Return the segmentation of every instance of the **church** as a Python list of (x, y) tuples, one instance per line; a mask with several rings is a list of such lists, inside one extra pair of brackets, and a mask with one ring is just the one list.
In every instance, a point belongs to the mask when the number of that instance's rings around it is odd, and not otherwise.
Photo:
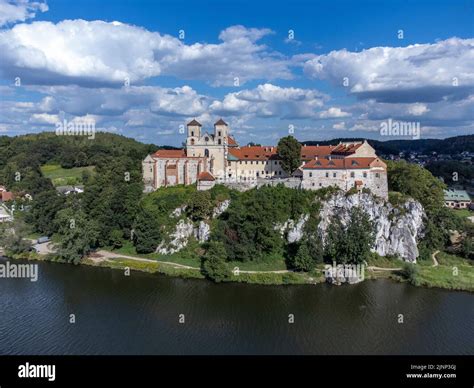
[(337, 186), (343, 190), (367, 188), (380, 197), (388, 198), (386, 163), (378, 158), (373, 148), (366, 142), (348, 142), (335, 145), (311, 146), (302, 145), (301, 150), (301, 165), (290, 178), (282, 167), (276, 146), (240, 146), (231, 135), (229, 125), (221, 118), (214, 124), (212, 133), (203, 130), (202, 125), (195, 119), (187, 124), (186, 148), (173, 150), (159, 150), (145, 158), (142, 164), (145, 190), (149, 192), (159, 188), (181, 184), (187, 185), (194, 184), (201, 190), (209, 189), (216, 183), (239, 185), (250, 187), (276, 181), (284, 183), (290, 179), (298, 181), (298, 187), (314, 190), (329, 186)]

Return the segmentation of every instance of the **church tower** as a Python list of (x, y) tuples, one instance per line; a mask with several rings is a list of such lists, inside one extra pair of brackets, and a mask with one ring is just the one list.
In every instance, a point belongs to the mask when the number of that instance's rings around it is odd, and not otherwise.
[(214, 125), (214, 134), (215, 140), (217, 145), (223, 145), (227, 142), (227, 138), (229, 133), (229, 129), (228, 125), (223, 119), (219, 119)]
[(196, 144), (199, 140), (201, 135), (201, 129), (202, 125), (196, 120), (194, 119), (188, 123), (187, 126), (187, 145), (192, 145)]

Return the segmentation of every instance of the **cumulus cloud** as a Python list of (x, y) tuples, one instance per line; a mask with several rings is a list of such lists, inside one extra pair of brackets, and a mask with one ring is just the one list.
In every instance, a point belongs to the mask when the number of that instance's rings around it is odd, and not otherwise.
[(334, 118), (338, 118), (347, 117), (351, 115), (349, 112), (345, 112), (340, 109), (342, 108), (336, 107), (332, 107), (328, 109), (319, 113), (318, 112), (318, 117), (323, 119)]
[(399, 102), (411, 103), (416, 102), (433, 102), (445, 99), (463, 99), (474, 90), (474, 39), (452, 38), (431, 44), (417, 44), (404, 47), (376, 47), (358, 52), (350, 52), (344, 49), (321, 55), (307, 61), (304, 65), (304, 71), (308, 76), (331, 81), (335, 85), (346, 86), (351, 93), (362, 99), (374, 99), (378, 101), (394, 103)]
[(308, 89), (279, 87), (272, 84), (264, 84), (252, 89), (248, 89), (237, 92), (227, 94), (222, 101), (214, 101), (210, 106), (210, 110), (215, 113), (221, 115), (235, 115), (250, 114), (259, 117), (278, 117), (284, 119), (294, 119), (313, 118), (316, 114), (316, 110), (323, 106), (328, 97), (316, 90)]
[(23, 22), (27, 20), (35, 17), (37, 12), (46, 12), (48, 9), (46, 2), (41, 1), (19, 0), (0, 0), (0, 26), (11, 24), (17, 22)]
[(258, 44), (259, 40), (272, 32), (267, 29), (246, 28), (242, 26), (232, 26), (222, 31), (219, 36), (221, 42), (216, 44), (198, 43), (187, 45), (180, 40), (169, 35), (149, 31), (143, 28), (117, 22), (74, 20), (65, 20), (56, 24), (49, 22), (37, 22), (17, 25), (9, 30), (0, 31), (0, 48), (3, 54), (1, 69), (4, 77), (11, 78), (19, 76), (23, 82), (42, 84), (78, 84), (84, 86), (103, 86), (109, 84), (120, 85), (128, 82), (135, 83), (160, 75), (173, 76), (183, 79), (192, 79), (201, 80), (213, 85), (241, 85), (250, 80), (261, 79), (290, 79), (292, 75), (289, 69), (290, 62), (278, 54), (271, 52), (264, 44)]

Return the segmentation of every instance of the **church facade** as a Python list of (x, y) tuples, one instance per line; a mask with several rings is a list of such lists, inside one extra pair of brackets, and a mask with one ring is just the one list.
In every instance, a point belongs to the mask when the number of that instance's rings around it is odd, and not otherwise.
[[(197, 184), (199, 189), (204, 190), (210, 188), (216, 183), (249, 185), (281, 179), (290, 178), (283, 169), (275, 146), (246, 146), (240, 147), (230, 133), (230, 127), (221, 119), (214, 124), (213, 132), (203, 132), (201, 124), (194, 119), (187, 124), (187, 135), (185, 148), (177, 150), (159, 150), (145, 158), (142, 164), (144, 182), (147, 191), (152, 191), (165, 186)], [(369, 188), (374, 194), (384, 198), (388, 197), (386, 164), (378, 158), (373, 148), (366, 141), (342, 143), (336, 145), (312, 146), (301, 146), (301, 165), (292, 178), (301, 180), (299, 187), (314, 190), (329, 186), (336, 186), (344, 190)]]

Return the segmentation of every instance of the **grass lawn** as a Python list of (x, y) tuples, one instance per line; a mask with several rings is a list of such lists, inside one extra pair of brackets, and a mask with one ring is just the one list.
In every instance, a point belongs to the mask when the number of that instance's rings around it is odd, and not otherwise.
[(82, 173), (87, 170), (92, 173), (94, 172), (94, 166), (81, 167), (77, 167), (69, 169), (62, 168), (60, 165), (52, 164), (48, 164), (40, 167), (42, 172), (45, 177), (51, 179), (54, 186), (74, 185), (78, 184), (82, 184)]
[(466, 218), (474, 215), (474, 212), (471, 211), (467, 209), (452, 209), (452, 212), (458, 217), (462, 218)]
[(162, 261), (166, 261), (198, 268), (200, 268), (201, 264), (201, 259), (192, 254), (192, 250), (196, 248), (191, 242), (186, 248), (179, 252), (171, 255), (163, 255), (155, 253), (145, 254), (140, 254), (136, 252), (136, 250), (131, 241), (125, 241), (122, 247), (117, 249), (105, 248), (104, 249), (111, 251), (115, 253), (120, 254)]
[(285, 270), (287, 269), (284, 258), (260, 262), (254, 262), (250, 261), (246, 262), (236, 261), (228, 262), (229, 268), (233, 269), (237, 266), (240, 270), (249, 271), (274, 271)]
[(472, 262), (457, 256), (441, 252), (436, 255), (440, 266), (435, 267), (425, 264), (419, 266), (419, 273), (416, 278), (419, 285), (444, 288), (456, 290), (463, 290), (474, 291), (474, 266)]

